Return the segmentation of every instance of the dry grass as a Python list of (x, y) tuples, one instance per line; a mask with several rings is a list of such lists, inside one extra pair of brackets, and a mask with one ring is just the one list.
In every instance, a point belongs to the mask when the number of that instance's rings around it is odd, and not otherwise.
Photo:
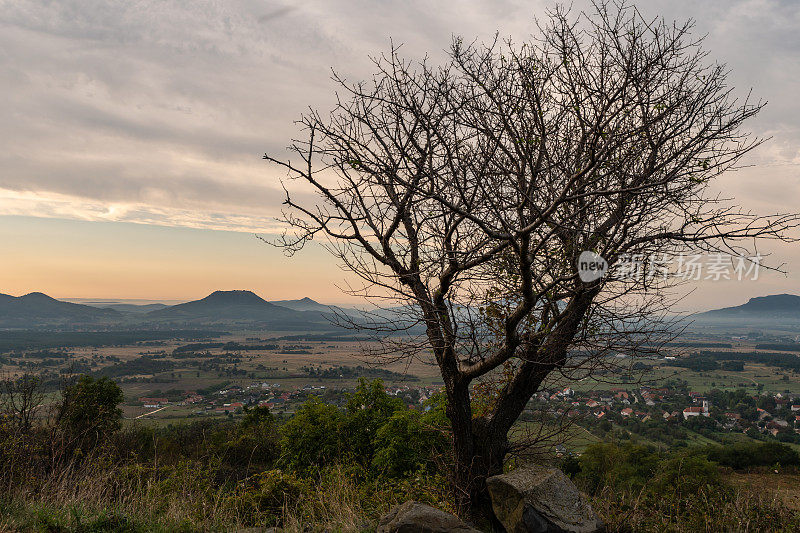
[(741, 488), (713, 488), (709, 487), (687, 497), (676, 499), (665, 497), (661, 499), (639, 493), (616, 494), (608, 489), (593, 498), (593, 506), (606, 524), (609, 533), (651, 532), (656, 533), (712, 533), (727, 532), (732, 533), (793, 532), (800, 531), (800, 514), (784, 505), (778, 495)]
[(240, 493), (229, 486), (216, 488), (208, 472), (202, 472), (187, 463), (163, 471), (139, 465), (125, 467), (104, 465), (101, 459), (66, 467), (32, 485), (24, 487), (17, 486), (0, 501), (0, 531), (71, 531), (86, 530), (86, 524), (99, 523), (109, 525), (88, 530), (141, 531), (223, 531), (256, 526), (281, 525), (284, 531), (295, 532), (314, 530), (357, 532), (374, 527), (375, 513), (385, 511), (392, 502), (372, 500), (366, 505), (364, 490), (340, 466), (327, 469), (323, 480), (309, 486), (297, 501), (285, 504), (277, 516), (253, 514), (246, 499), (240, 498)]

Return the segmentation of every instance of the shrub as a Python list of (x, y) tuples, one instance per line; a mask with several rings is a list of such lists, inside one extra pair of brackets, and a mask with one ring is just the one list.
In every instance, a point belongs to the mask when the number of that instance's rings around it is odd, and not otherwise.
[(123, 392), (116, 383), (105, 377), (96, 379), (87, 375), (82, 375), (78, 381), (65, 389), (57, 417), (68, 438), (75, 440), (89, 448), (97, 444), (101, 439), (118, 430), (121, 426), (122, 411), (117, 406), (124, 401)]
[(710, 446), (705, 452), (709, 460), (736, 469), (742, 469), (750, 467), (779, 465), (783, 467), (800, 465), (800, 457), (796, 451), (783, 444), (775, 442), (742, 442), (731, 445), (723, 446)]
[(370, 465), (375, 454), (378, 431), (394, 414), (406, 411), (406, 407), (401, 399), (387, 394), (382, 381), (377, 379), (369, 383), (362, 377), (355, 392), (348, 397), (346, 408), (346, 414), (343, 421), (343, 442), (352, 459), (366, 466)]
[(438, 429), (428, 424), (420, 412), (411, 410), (395, 412), (377, 431), (375, 442), (376, 451), (372, 464), (373, 470), (378, 474), (396, 478), (406, 477), (415, 472), (425, 469), (433, 470), (435, 466), (432, 459), (442, 454), (447, 449), (449, 442), (445, 435)]
[(598, 443), (589, 445), (579, 460), (580, 471), (575, 475), (587, 491), (594, 493), (606, 486), (629, 489), (637, 489), (643, 486), (653, 475), (656, 469), (659, 458), (650, 448), (630, 443), (619, 445), (612, 443)]
[(323, 403), (316, 398), (312, 398), (302, 405), (295, 414), (281, 429), (281, 437), (280, 441), (282, 453), (280, 463), (285, 466), (298, 472), (305, 473), (312, 467), (336, 460), (340, 456), (342, 439), (340, 435), (343, 421), (343, 416), (340, 410), (334, 406)]
[(256, 523), (270, 526), (281, 525), (281, 519), (287, 512), (294, 511), (301, 500), (310, 490), (308, 483), (292, 474), (279, 470), (268, 470), (250, 477), (238, 487), (229, 503), (234, 505), (244, 523)]

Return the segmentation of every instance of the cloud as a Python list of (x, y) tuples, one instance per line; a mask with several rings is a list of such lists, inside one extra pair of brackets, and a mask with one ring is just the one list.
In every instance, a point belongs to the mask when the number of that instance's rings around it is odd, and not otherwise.
[(280, 225), (271, 217), (259, 216), (255, 214), (232, 213), (159, 207), (152, 204), (140, 203), (101, 202), (84, 198), (54, 193), (47, 194), (12, 191), (0, 188), (0, 214), (9, 215), (36, 216), (46, 218), (62, 218), (89, 221), (124, 222), (142, 224), (252, 233), (275, 233), (280, 231)]
[[(265, 150), (278, 155), (298, 131), (293, 122), (310, 105), (324, 110), (332, 106), (335, 97), (330, 75), (331, 66), (352, 80), (368, 77), (370, 71), (369, 55), (387, 50), (390, 37), (404, 45), (404, 53), (418, 57), (429, 52), (435, 60), (449, 44), (452, 33), (489, 40), (496, 31), (522, 40), (534, 31), (534, 15), (541, 15), (549, 2), (501, 1), (432, 2), (428, 1), (314, 0), (292, 3), (240, 0), (186, 0), (113, 2), (108, 0), (0, 0), (0, 83), (4, 89), (0, 107), (0, 190), (0, 214), (19, 214), (247, 230), (271, 228), (283, 197), (278, 181), (282, 173), (259, 159)], [(788, 184), (797, 190), (797, 164), (800, 159), (800, 105), (794, 95), (799, 94), (800, 4), (767, 0), (702, 2), (672, 1), (649, 2), (641, 7), (645, 14), (681, 20), (694, 15), (698, 34), (708, 33), (708, 49), (731, 66), (734, 86), (754, 87), (754, 94), (771, 102), (752, 126), (758, 134), (774, 136), (752, 159), (760, 165), (782, 165), (773, 193), (765, 195), (793, 201), (797, 194), (779, 193)], [(744, 172), (729, 178), (734, 190), (748, 191), (755, 174)]]

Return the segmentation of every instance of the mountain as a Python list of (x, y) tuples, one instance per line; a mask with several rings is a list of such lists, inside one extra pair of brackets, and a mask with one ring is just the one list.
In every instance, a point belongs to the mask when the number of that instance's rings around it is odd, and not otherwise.
[(698, 314), (695, 319), (703, 321), (736, 320), (751, 320), (762, 321), (767, 320), (794, 321), (800, 320), (800, 296), (788, 294), (778, 294), (752, 298), (746, 303), (742, 305), (714, 310)]
[(321, 312), (295, 310), (268, 302), (251, 291), (243, 290), (233, 290), (229, 291), (216, 291), (202, 299), (172, 306), (150, 312), (145, 315), (146, 319), (176, 321), (199, 322), (251, 322), (266, 323), (277, 327), (311, 325), (323, 322), (325, 319)]
[(288, 300), (270, 301), (269, 303), (297, 311), (316, 311), (328, 313), (332, 311), (333, 307), (319, 303), (309, 297), (305, 297), (298, 300)]
[(53, 324), (62, 324), (106, 322), (120, 318), (120, 313), (113, 309), (103, 309), (86, 305), (66, 302), (58, 300), (39, 292), (33, 292), (22, 296), (16, 297), (0, 293), (0, 327), (27, 327), (32, 325)]

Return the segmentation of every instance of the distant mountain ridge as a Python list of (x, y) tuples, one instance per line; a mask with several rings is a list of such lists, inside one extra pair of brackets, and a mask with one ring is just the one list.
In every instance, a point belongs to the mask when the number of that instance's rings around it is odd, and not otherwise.
[(332, 327), (323, 313), (330, 310), (310, 299), (290, 302), (299, 302), (308, 309), (293, 309), (269, 302), (249, 290), (231, 290), (229, 291), (216, 291), (202, 299), (171, 306), (146, 313), (145, 319), (167, 320), (172, 322), (215, 323), (224, 322), (245, 323), (257, 323), (278, 328), (284, 327), (294, 329), (305, 327), (316, 329), (323, 326)]
[(22, 296), (17, 297), (4, 294), (0, 294), (0, 325), (7, 327), (37, 325), (55, 323), (88, 323), (105, 321), (117, 319), (122, 316), (117, 310), (99, 308), (91, 306), (61, 301), (40, 292), (33, 292)]
[(176, 317), (217, 319), (227, 317), (243, 318), (248, 317), (260, 317), (264, 315), (271, 317), (278, 315), (289, 315), (293, 313), (292, 309), (285, 308), (268, 302), (251, 291), (245, 290), (236, 290), (224, 291), (218, 290), (201, 299), (167, 307), (147, 313), (147, 317)]
[(742, 319), (769, 320), (773, 319), (800, 320), (800, 296), (789, 294), (778, 294), (751, 298), (746, 303), (741, 305), (713, 310), (698, 314), (696, 318), (701, 320), (708, 319), (712, 320), (729, 319)]
[(296, 300), (267, 301), (250, 290), (218, 290), (201, 299), (170, 305), (159, 303), (145, 303), (141, 304), (96, 300), (83, 303), (64, 302), (38, 292), (18, 297), (0, 294), (0, 328), (25, 328), (33, 326), (82, 327), (92, 326), (121, 328), (164, 327), (202, 327), (207, 324), (251, 326), (290, 330), (329, 331), (338, 329), (333, 323), (334, 313), (340, 309), (321, 304), (308, 297)]
[(329, 306), (318, 302), (308, 297), (303, 297), (302, 299), (296, 300), (284, 300), (270, 301), (270, 303), (298, 311), (311, 311), (330, 312), (337, 307), (333, 306)]

